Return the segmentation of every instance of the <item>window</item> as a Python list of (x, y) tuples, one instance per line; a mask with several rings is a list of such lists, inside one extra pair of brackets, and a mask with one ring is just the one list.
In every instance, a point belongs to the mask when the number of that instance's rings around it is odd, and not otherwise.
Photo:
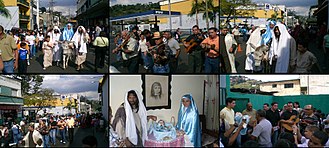
[(272, 88), (277, 88), (277, 84), (272, 84)]
[(288, 84), (284, 84), (284, 88), (293, 88), (293, 83), (286, 83)]
[(14, 89), (12, 89), (12, 96), (18, 96), (18, 90)]

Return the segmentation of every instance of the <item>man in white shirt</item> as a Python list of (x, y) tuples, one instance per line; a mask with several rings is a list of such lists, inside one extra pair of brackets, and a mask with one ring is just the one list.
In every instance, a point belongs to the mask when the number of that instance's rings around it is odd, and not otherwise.
[(35, 46), (34, 46), (36, 38), (33, 34), (32, 32), (34, 31), (29, 32), (31, 31), (29, 31), (27, 32), (26, 41), (28, 42), (29, 48), (31, 52), (31, 56), (30, 56), (32, 60), (33, 55), (34, 57), (36, 52), (35, 50)]
[(220, 113), (220, 118), (223, 119), (228, 122), (230, 126), (233, 126), (234, 124), (234, 112), (233, 108), (234, 108), (236, 104), (235, 103), (235, 99), (229, 98), (227, 98), (226, 101), (226, 107), (221, 110)]

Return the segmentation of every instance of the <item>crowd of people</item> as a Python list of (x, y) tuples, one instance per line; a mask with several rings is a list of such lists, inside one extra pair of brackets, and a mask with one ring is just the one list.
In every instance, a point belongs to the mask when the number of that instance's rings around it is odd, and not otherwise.
[[(32, 120), (32, 118), (28, 117), (24, 119), (19, 122), (17, 122), (12, 118), (0, 126), (0, 143), (1, 147), (21, 146), (30, 147), (40, 147), (65, 146), (65, 144), (69, 142), (71, 144), (75, 138), (74, 130), (76, 127), (81, 128), (94, 128), (96, 133), (96, 128), (99, 131), (105, 130), (105, 119), (103, 118), (101, 113), (95, 114), (90, 115), (89, 113), (85, 114), (79, 114), (81, 113), (73, 115), (73, 114), (59, 116), (59, 115), (54, 116), (52, 115), (46, 115), (43, 117), (39, 115), (36, 116), (36, 120)], [(93, 136), (89, 136), (82, 140), (82, 145), (89, 145), (93, 146), (97, 145), (97, 139)], [(93, 141), (89, 138), (94, 139)]]
[(208, 29), (207, 34), (202, 34), (198, 26), (196, 25), (191, 28), (193, 33), (183, 41), (183, 45), (185, 46), (185, 50), (181, 48), (180, 43), (182, 42), (181, 38), (181, 33), (179, 27), (174, 34), (170, 31), (156, 32), (152, 32), (146, 29), (142, 31), (136, 26), (131, 31), (125, 30), (120, 34), (116, 34), (115, 41), (116, 48), (112, 50), (112, 53), (117, 54), (117, 61), (123, 63), (122, 65), (128, 68), (128, 73), (138, 73), (139, 68), (139, 64), (143, 64), (143, 66), (147, 72), (158, 73), (176, 73), (179, 66), (179, 61), (182, 50), (188, 53), (188, 60), (187, 64), (188, 68), (187, 73), (200, 73), (203, 71), (206, 73), (219, 73), (219, 44), (218, 29), (213, 27)]
[(309, 104), (305, 105), (304, 108), (300, 108), (299, 102), (287, 102), (280, 111), (277, 102), (272, 102), (271, 106), (267, 103), (263, 104), (263, 109), (255, 110), (251, 102), (246, 103), (246, 109), (241, 112), (234, 112), (235, 103), (235, 99), (231, 98), (226, 98), (226, 107), (220, 111), (220, 143), (221, 147), (329, 147), (329, 142), (328, 138), (329, 134), (329, 115), (325, 116), (321, 111), (316, 109), (313, 105)]
[[(57, 26), (50, 27), (47, 31), (39, 30), (31, 30), (13, 29), (8, 33), (4, 32), (4, 27), (0, 26), (0, 46), (2, 47), (0, 50), (0, 70), (4, 73), (13, 73), (17, 69), (19, 73), (27, 73), (28, 66), (31, 64), (30, 60), (36, 57), (38, 51), (42, 51), (43, 55), (43, 61), (42, 66), (44, 70), (54, 65), (59, 66), (61, 62), (64, 64), (65, 55), (72, 57), (75, 61), (77, 72), (85, 67), (82, 65), (85, 63), (89, 48), (93, 46), (95, 49), (95, 70), (97, 73), (97, 68), (103, 68), (105, 64), (105, 60), (106, 50), (109, 45), (109, 41), (106, 32), (102, 30), (99, 26), (95, 26), (95, 31), (91, 31), (90, 28), (86, 29), (82, 26), (77, 27), (75, 32), (72, 24), (67, 24), (62, 30)], [(68, 46), (64, 46), (64, 44), (68, 44)], [(66, 68), (63, 64), (63, 69)]]
[[(316, 43), (318, 49), (323, 50), (324, 56), (324, 65), (327, 65), (327, 58), (329, 43), (329, 37), (326, 32), (326, 25), (323, 24), (317, 28), (317, 27), (309, 25), (304, 25), (297, 23), (292, 27), (288, 26), (282, 22), (278, 21), (269, 20), (266, 25), (264, 24), (257, 26), (251, 25), (250, 28), (246, 25), (242, 27), (236, 26), (232, 29), (224, 26), (221, 31), (221, 39), (220, 44), (226, 46), (221, 46), (221, 73), (237, 73), (235, 57), (239, 48), (244, 51), (246, 56), (244, 69), (246, 73), (313, 73), (320, 72), (327, 67), (323, 66), (321, 70), (319, 64), (319, 60), (313, 53), (309, 51), (310, 46), (309, 43)], [(241, 48), (242, 42), (246, 42), (245, 50)]]

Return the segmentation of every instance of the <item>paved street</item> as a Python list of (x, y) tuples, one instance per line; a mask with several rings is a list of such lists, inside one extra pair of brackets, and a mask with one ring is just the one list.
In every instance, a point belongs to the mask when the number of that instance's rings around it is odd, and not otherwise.
[[(87, 58), (84, 64), (83, 65), (84, 67), (85, 68), (79, 71), (76, 70), (76, 65), (73, 60), (69, 61), (68, 67), (64, 71), (63, 67), (62, 69), (63, 65), (61, 61), (59, 66), (58, 68), (54, 63), (52, 67), (49, 67), (45, 70), (43, 70), (43, 52), (38, 50), (37, 55), (30, 60), (30, 66), (28, 66), (28, 68), (27, 72), (30, 73), (40, 73), (38, 74), (47, 73), (61, 73), (59, 74), (68, 73), (96, 73), (94, 64), (95, 58), (95, 48), (90, 48), (89, 50), (88, 48)], [(108, 64), (105, 64), (104, 68), (100, 69), (98, 67), (98, 73), (108, 73)], [(108, 61), (108, 56), (106, 56), (106, 61)], [(18, 72), (17, 70), (14, 72)]]
[[(74, 138), (72, 143), (66, 142), (65, 144), (61, 143), (60, 142), (60, 137), (58, 133), (57, 138), (56, 145), (54, 146), (51, 143), (51, 147), (78, 147), (82, 147), (82, 142), (83, 138), (89, 135), (92, 135), (96, 137), (98, 145), (98, 147), (108, 147), (108, 141), (104, 135), (105, 130), (103, 131), (93, 132), (93, 129), (91, 128), (81, 128), (75, 127), (74, 134)], [(66, 137), (66, 138), (68, 142), (68, 133)], [(26, 128), (27, 130), (27, 125)], [(18, 145), (21, 146), (23, 145)]]

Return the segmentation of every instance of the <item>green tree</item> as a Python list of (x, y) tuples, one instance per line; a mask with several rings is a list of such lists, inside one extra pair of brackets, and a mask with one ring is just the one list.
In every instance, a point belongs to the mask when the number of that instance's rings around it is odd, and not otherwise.
[(38, 75), (15, 75), (14, 77), (18, 78), (22, 80), (21, 82), (22, 94), (23, 96), (27, 95), (36, 94), (41, 88), (41, 84), (42, 86), (44, 76)]
[(202, 6), (201, 2), (200, 4), (198, 0), (194, 0), (193, 4), (192, 2), (192, 7), (189, 13), (188, 14), (189, 17), (192, 17), (194, 14), (196, 18), (196, 25), (200, 24), (198, 22), (198, 15), (197, 15), (201, 10), (202, 12)]
[(29, 94), (24, 96), (24, 105), (30, 106), (34, 106), (37, 107), (37, 111), (41, 110), (43, 106), (50, 106), (55, 103), (56, 99), (53, 95), (54, 94), (54, 90), (45, 88), (41, 88), (37, 93)]
[[(222, 16), (226, 15), (226, 24), (230, 22), (231, 15), (232, 17), (233, 15), (235, 21), (236, 16), (244, 16), (248, 17), (249, 16), (253, 16), (254, 14), (255, 9), (251, 9), (254, 8), (256, 8), (256, 4), (254, 3), (250, 0), (221, 0), (220, 3), (220, 11), (219, 11), (220, 16)], [(235, 10), (239, 7), (241, 7), (252, 8), (247, 11)]]
[(3, 16), (7, 18), (11, 17), (9, 10), (6, 8), (5, 9), (4, 1), (2, 0), (0, 0), (0, 16)]

